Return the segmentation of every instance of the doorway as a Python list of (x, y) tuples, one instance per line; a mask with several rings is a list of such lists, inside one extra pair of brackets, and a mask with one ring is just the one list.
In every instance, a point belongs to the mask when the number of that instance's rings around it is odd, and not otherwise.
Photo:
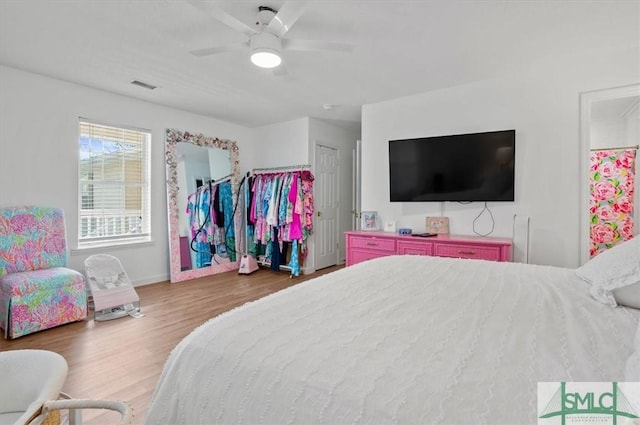
[(335, 265), (338, 261), (338, 223), (339, 193), (338, 150), (332, 147), (319, 144), (315, 145), (315, 177), (314, 198), (315, 218), (314, 222), (315, 244), (315, 266), (317, 270)]
[[(591, 242), (590, 235), (591, 222), (589, 181), (590, 177), (590, 155), (593, 150), (603, 150), (611, 148), (631, 148), (639, 143), (640, 131), (640, 84), (582, 93), (580, 98), (581, 104), (581, 173), (580, 238), (580, 264), (584, 264), (590, 257)], [(634, 203), (634, 218), (636, 222), (636, 235), (640, 216), (640, 197), (636, 196)], [(640, 179), (635, 180), (635, 192), (639, 194), (640, 186)], [(635, 169), (638, 170), (639, 160), (637, 156)]]

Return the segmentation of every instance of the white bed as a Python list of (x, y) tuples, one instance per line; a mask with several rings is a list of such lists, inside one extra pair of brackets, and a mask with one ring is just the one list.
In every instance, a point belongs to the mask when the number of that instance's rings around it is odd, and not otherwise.
[(573, 270), (553, 267), (431, 257), (397, 256), (368, 261), (300, 284), (218, 316), (194, 331), (173, 350), (166, 364), (148, 412), (147, 424), (264, 423), (268, 424), (357, 423), (453, 424), (461, 423), (516, 424), (537, 422), (537, 382), (542, 381), (625, 381), (625, 363), (634, 350), (634, 336), (639, 325), (640, 310), (601, 304), (589, 296), (589, 287)]

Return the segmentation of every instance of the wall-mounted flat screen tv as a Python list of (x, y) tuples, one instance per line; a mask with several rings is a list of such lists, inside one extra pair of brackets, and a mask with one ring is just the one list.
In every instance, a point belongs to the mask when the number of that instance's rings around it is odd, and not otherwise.
[(514, 201), (515, 161), (515, 129), (479, 133), (450, 135), (389, 141), (390, 202), (469, 201)]

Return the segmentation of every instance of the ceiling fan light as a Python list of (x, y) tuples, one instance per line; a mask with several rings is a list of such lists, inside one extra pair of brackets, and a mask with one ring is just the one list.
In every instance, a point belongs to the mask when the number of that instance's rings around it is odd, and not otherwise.
[(259, 67), (266, 68), (275, 68), (281, 64), (282, 60), (278, 53), (274, 51), (266, 50), (258, 50), (252, 52), (250, 59), (253, 64)]
[(252, 36), (250, 40), (250, 49), (251, 53), (250, 58), (253, 64), (259, 67), (266, 68), (276, 68), (282, 61), (281, 55), (282, 47), (281, 40), (274, 34), (266, 31), (262, 31)]

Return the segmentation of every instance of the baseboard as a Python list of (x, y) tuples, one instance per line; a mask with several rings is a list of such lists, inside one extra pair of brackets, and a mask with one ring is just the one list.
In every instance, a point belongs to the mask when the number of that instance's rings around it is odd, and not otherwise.
[(170, 275), (168, 274), (159, 274), (161, 275), (150, 276), (132, 281), (132, 284), (134, 287), (147, 285), (155, 283), (163, 282), (171, 280), (170, 279)]

